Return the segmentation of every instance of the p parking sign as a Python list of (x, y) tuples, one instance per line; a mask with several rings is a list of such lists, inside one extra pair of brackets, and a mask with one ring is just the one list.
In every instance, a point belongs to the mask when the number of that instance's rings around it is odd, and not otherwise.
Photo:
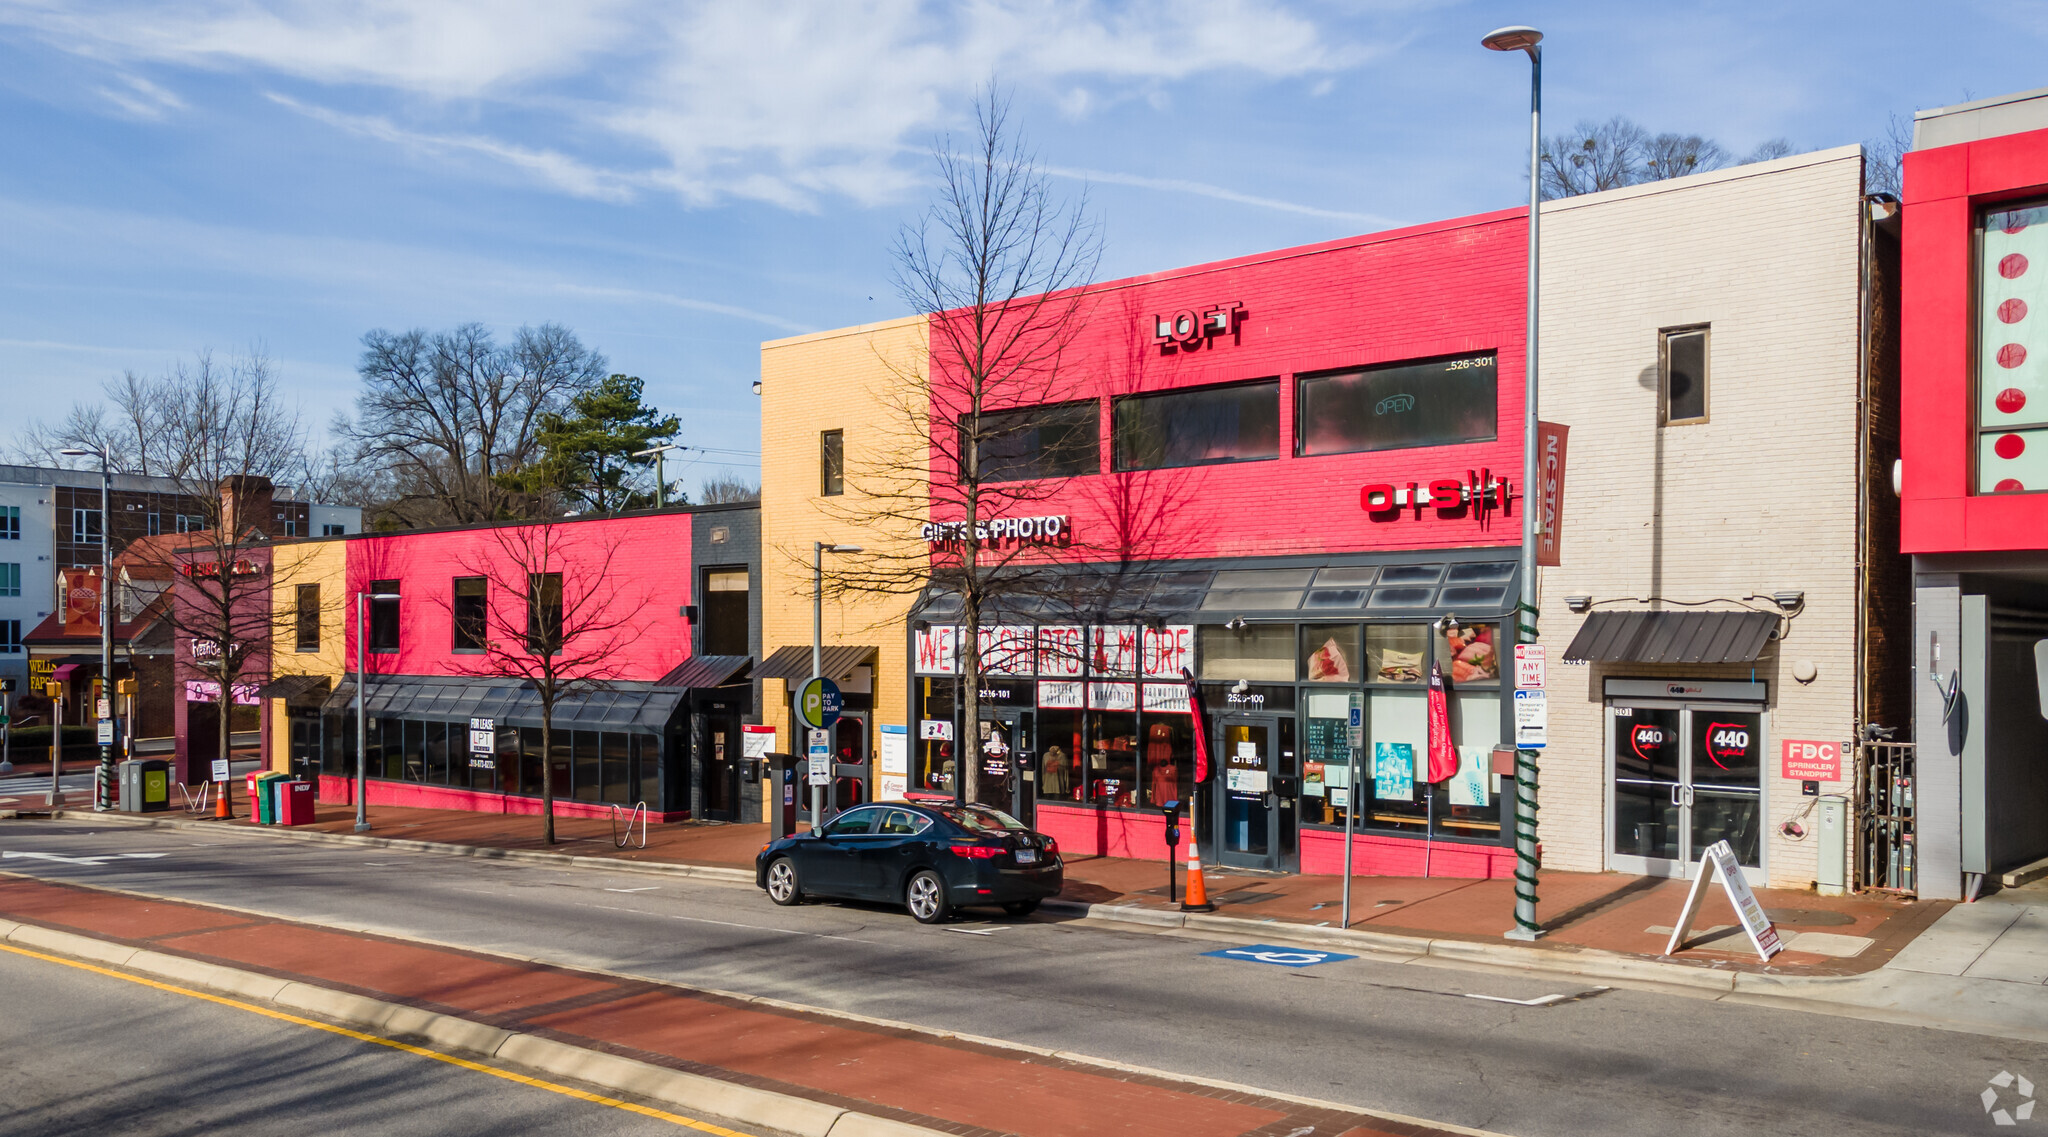
[(842, 694), (831, 680), (821, 677), (812, 677), (799, 688), (797, 699), (798, 716), (804, 725), (812, 729), (828, 729), (835, 724), (843, 708)]

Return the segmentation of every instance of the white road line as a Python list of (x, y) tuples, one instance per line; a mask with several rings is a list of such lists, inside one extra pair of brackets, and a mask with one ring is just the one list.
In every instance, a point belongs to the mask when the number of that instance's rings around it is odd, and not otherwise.
[(952, 926), (948, 926), (943, 930), (965, 934), (969, 934), (986, 936), (994, 934), (994, 929), (976, 929)]
[(606, 888), (604, 891), (616, 893), (636, 893), (654, 890), (660, 886), (644, 886), (637, 888)]
[(1612, 989), (1605, 986), (1597, 986), (1576, 994), (1552, 994), (1529, 1000), (1520, 1000), (1490, 995), (1467, 993), (1463, 997), (1527, 1007), (1539, 1007), (1583, 997), (1584, 995)]

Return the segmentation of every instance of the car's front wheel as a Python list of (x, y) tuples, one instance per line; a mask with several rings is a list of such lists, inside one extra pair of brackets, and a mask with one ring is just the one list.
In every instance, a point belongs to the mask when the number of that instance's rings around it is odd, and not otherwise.
[(923, 869), (914, 874), (907, 883), (905, 900), (908, 910), (918, 922), (926, 924), (939, 924), (950, 916), (951, 906), (943, 878), (935, 870)]
[(799, 904), (804, 900), (794, 862), (790, 858), (784, 857), (776, 860), (769, 866), (767, 877), (767, 893), (776, 904), (787, 906)]

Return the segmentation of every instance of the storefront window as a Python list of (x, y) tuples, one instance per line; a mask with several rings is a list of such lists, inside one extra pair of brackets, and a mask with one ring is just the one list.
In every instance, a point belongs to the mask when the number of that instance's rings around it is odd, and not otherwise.
[(1271, 624), (1232, 629), (1215, 625), (1201, 625), (1197, 631), (1200, 674), (1203, 679), (1292, 682), (1295, 677), (1294, 661), (1295, 631), (1291, 625)]
[(573, 732), (574, 795), (576, 800), (596, 802), (601, 799), (601, 757), (598, 733), (589, 731), (578, 730)]
[(425, 737), (424, 722), (400, 720), (396, 725), (403, 740), (401, 755), (402, 776), (406, 781), (425, 782), (425, 758), (424, 745)]
[(519, 765), (518, 792), (532, 796), (539, 796), (542, 790), (543, 769), (541, 731), (536, 727), (520, 728), (518, 761)]
[(1459, 771), (1438, 786), (1435, 815), (1436, 833), (1440, 836), (1493, 841), (1501, 835), (1501, 776), (1492, 773), (1492, 751), (1500, 742), (1501, 705), (1498, 693), (1453, 694), (1449, 700), (1452, 734), (1460, 759)]
[(958, 771), (955, 732), (958, 680), (939, 678), (917, 678), (919, 728), (916, 754), (911, 771), (911, 789), (935, 793), (954, 793)]
[(1496, 357), (1489, 354), (1299, 378), (1298, 383), (1299, 452), (1306, 456), (1485, 441), (1497, 437)]
[(1038, 730), (1038, 793), (1040, 800), (1073, 802), (1081, 799), (1085, 785), (1082, 769), (1086, 754), (1082, 712), (1077, 709), (1049, 708), (1041, 705), (1037, 718)]
[(1362, 820), (1369, 827), (1421, 832), (1425, 819), (1424, 783), (1427, 749), (1427, 701), (1424, 693), (1374, 690), (1367, 694), (1366, 758), (1371, 764), (1370, 790)]
[[(1343, 825), (1353, 801), (1349, 715), (1353, 694), (1340, 691), (1312, 691), (1305, 694), (1304, 735), (1300, 808), (1301, 822), (1308, 824)], [(1361, 767), (1361, 781), (1365, 780), (1370, 767)]]
[(2004, 205), (1982, 214), (1978, 232), (1978, 339), (1976, 369), (1976, 423), (1978, 430), (1976, 490), (1980, 494), (2048, 491), (2048, 353), (2026, 335), (2027, 328), (2048, 315), (2048, 201)]
[(1304, 625), (1301, 630), (1302, 678), (1310, 682), (1337, 683), (1355, 683), (1359, 681), (1359, 627), (1354, 624), (1335, 625)]
[(1277, 458), (1279, 443), (1279, 381), (1272, 381), (1192, 389), (1121, 399), (1114, 405), (1115, 461), (1118, 470), (1169, 468)]
[(1366, 682), (1420, 685), (1426, 680), (1428, 658), (1432, 650), (1432, 633), (1429, 625), (1381, 625), (1368, 624), (1365, 638)]
[(550, 796), (557, 800), (570, 797), (572, 764), (572, 740), (574, 732), (568, 729), (556, 727), (552, 730), (548, 739), (550, 745), (549, 776), (551, 785)]
[(421, 780), (429, 784), (446, 785), (449, 781), (449, 751), (446, 724), (439, 722), (420, 723), (424, 736), (424, 769)]
[(629, 804), (633, 801), (629, 775), (630, 756), (628, 736), (617, 732), (604, 732), (600, 739), (603, 773), (603, 801), (617, 804)]
[[(1086, 765), (1085, 800), (1102, 805), (1127, 806), (1139, 804), (1142, 798), (1138, 775), (1139, 737), (1134, 685), (1116, 684), (1091, 684), (1091, 702), (1097, 706), (1088, 712), (1088, 757)], [(1103, 703), (1122, 703), (1123, 687), (1132, 686), (1130, 709), (1101, 709)]]
[(1462, 624), (1449, 630), (1436, 644), (1436, 660), (1442, 665), (1446, 678), (1455, 686), (1498, 685), (1500, 674), (1499, 630), (1497, 624)]
[(1158, 807), (1169, 801), (1182, 802), (1184, 808), (1192, 799), (1193, 773), (1193, 729), (1191, 716), (1182, 714), (1147, 713), (1144, 718), (1145, 741), (1142, 756), (1142, 770), (1144, 781), (1144, 800), (1139, 804)]

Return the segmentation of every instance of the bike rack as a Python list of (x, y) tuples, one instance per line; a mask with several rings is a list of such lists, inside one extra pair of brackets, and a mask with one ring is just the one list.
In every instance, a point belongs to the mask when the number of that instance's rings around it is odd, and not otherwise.
[[(625, 849), (633, 839), (633, 825), (635, 817), (639, 819), (640, 831), (637, 848), (645, 849), (648, 839), (648, 816), (647, 803), (642, 799), (629, 811), (612, 804), (609, 814), (612, 826), (612, 837), (616, 848)], [(625, 822), (624, 835), (621, 835), (619, 823), (623, 816)]]
[(184, 799), (183, 806), (185, 812), (196, 816), (205, 814), (210, 802), (214, 784), (210, 781), (199, 783), (199, 791), (195, 799), (190, 786), (180, 783), (180, 789)]

